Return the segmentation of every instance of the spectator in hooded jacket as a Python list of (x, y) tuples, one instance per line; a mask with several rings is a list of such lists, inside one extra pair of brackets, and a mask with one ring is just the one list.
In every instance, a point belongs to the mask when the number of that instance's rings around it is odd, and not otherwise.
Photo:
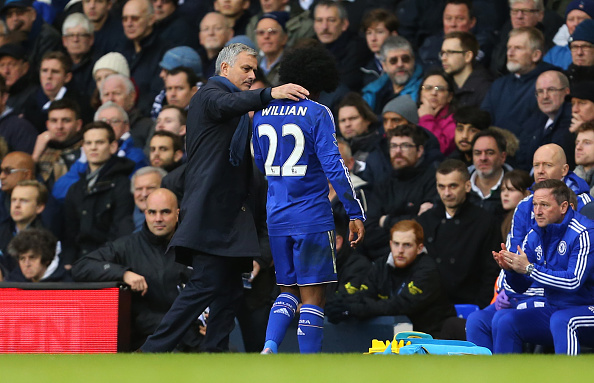
[(63, 268), (59, 261), (59, 254), (56, 254), (57, 246), (57, 239), (48, 231), (41, 229), (27, 229), (16, 235), (9, 244), (8, 250), (11, 255), (16, 258), (19, 266), (12, 271), (5, 279), (8, 282), (73, 282), (69, 272)]
[(594, 14), (594, 1), (590, 0), (572, 0), (567, 6), (565, 13), (565, 23), (558, 31), (554, 39), (555, 46), (548, 50), (543, 60), (562, 69), (567, 69), (572, 62), (572, 54), (568, 42), (568, 38), (573, 35), (577, 26), (584, 20), (591, 19)]

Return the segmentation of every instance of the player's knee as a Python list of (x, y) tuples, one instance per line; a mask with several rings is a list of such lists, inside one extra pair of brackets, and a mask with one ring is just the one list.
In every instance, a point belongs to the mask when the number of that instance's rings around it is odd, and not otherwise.
[(466, 321), (466, 329), (467, 333), (472, 333), (482, 331), (486, 328), (488, 322), (488, 326), (490, 330), (490, 317), (488, 321), (487, 319), (485, 313), (479, 310), (474, 312), (469, 315)]
[(554, 335), (557, 333), (561, 332), (565, 334), (569, 324), (570, 318), (571, 320), (571, 315), (566, 315), (568, 314), (558, 311), (551, 315), (550, 321), (550, 325), (551, 331)]
[(514, 313), (510, 313), (509, 315), (505, 315), (500, 317), (495, 323), (491, 322), (494, 328), (496, 325), (498, 335), (505, 336), (503, 337), (509, 336), (516, 333), (516, 322)]

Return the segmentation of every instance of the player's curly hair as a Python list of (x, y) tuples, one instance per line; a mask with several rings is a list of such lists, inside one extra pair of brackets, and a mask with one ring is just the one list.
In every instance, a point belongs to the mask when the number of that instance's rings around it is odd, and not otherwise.
[(331, 92), (335, 90), (339, 82), (338, 72), (335, 60), (325, 47), (321, 46), (306, 46), (295, 48), (286, 53), (282, 58), (279, 71), (281, 82), (286, 83), (294, 83), (302, 86), (308, 90), (311, 94), (317, 94), (322, 91)]

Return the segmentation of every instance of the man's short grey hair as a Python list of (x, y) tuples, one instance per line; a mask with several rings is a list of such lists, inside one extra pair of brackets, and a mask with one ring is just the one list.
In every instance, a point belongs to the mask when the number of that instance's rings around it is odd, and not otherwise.
[(525, 33), (528, 38), (528, 44), (532, 52), (539, 50), (543, 53), (540, 60), (541, 62), (544, 55), (545, 49), (545, 38), (542, 32), (538, 28), (534, 27), (521, 27), (513, 29), (509, 32), (509, 38), (520, 35)]
[[(544, 9), (545, 9), (543, 0), (532, 0), (532, 1), (534, 4), (535, 9), (536, 9), (540, 11), (544, 11)], [(524, 2), (527, 0), (509, 0), (509, 3), (510, 9), (515, 3), (520, 2)]]
[(115, 73), (106, 77), (103, 81), (101, 85), (101, 89), (99, 89), (100, 97), (103, 97), (103, 89), (108, 79), (119, 79), (123, 82), (128, 95), (136, 91), (133, 84), (129, 77), (123, 75), (119, 73)]
[(94, 33), (94, 27), (91, 21), (82, 13), (77, 12), (67, 16), (63, 24), (62, 29), (62, 34), (64, 35), (68, 34), (68, 29), (74, 28), (80, 26), (84, 28), (87, 33), (92, 34)]
[(219, 75), (222, 63), (228, 63), (231, 67), (235, 64), (237, 57), (241, 52), (245, 52), (249, 55), (253, 56), (256, 58), (258, 57), (258, 53), (253, 49), (246, 45), (241, 43), (235, 43), (227, 46), (222, 49), (219, 54), (216, 61), (216, 74)]
[(412, 56), (413, 54), (413, 50), (411, 45), (409, 41), (405, 38), (401, 36), (390, 36), (385, 40), (380, 49), (380, 57), (381, 61), (385, 61), (388, 52), (393, 50), (400, 49), (404, 49), (409, 51)]
[(134, 188), (135, 179), (139, 176), (140, 176), (152, 173), (156, 173), (160, 176), (161, 180), (167, 175), (167, 171), (159, 167), (147, 166), (146, 166), (137, 170), (133, 175), (131, 179), (131, 183), (130, 187), (131, 189), (131, 193), (134, 193), (135, 186)]
[(322, 0), (314, 7), (314, 11), (313, 13), (315, 16), (315, 11), (318, 7), (322, 6), (327, 7), (333, 7), (337, 8), (339, 16), (341, 20), (345, 20), (348, 19), (348, 14), (346, 8), (340, 3), (342, 2), (331, 0)]
[(102, 111), (108, 109), (113, 108), (117, 109), (120, 114), (120, 116), (125, 123), (129, 123), (129, 118), (127, 112), (119, 105), (114, 102), (111, 101), (107, 101), (99, 107), (94, 116), (94, 121), (100, 121), (99, 116)]

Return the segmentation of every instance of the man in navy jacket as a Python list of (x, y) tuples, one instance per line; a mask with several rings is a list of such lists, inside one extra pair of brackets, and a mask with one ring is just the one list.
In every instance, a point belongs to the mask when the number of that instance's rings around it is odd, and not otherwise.
[[(481, 109), (488, 111), (491, 115), (493, 125), (511, 131), (520, 139), (520, 147), (518, 152), (522, 153), (528, 150), (529, 141), (522, 139), (528, 134), (525, 123), (540, 113), (534, 92), (536, 80), (541, 73), (556, 68), (542, 61), (544, 49), (544, 38), (541, 32), (535, 28), (523, 27), (512, 30), (507, 45), (507, 68), (511, 73), (498, 79), (493, 83), (481, 105)], [(512, 166), (516, 165), (512, 158), (507, 160)]]

